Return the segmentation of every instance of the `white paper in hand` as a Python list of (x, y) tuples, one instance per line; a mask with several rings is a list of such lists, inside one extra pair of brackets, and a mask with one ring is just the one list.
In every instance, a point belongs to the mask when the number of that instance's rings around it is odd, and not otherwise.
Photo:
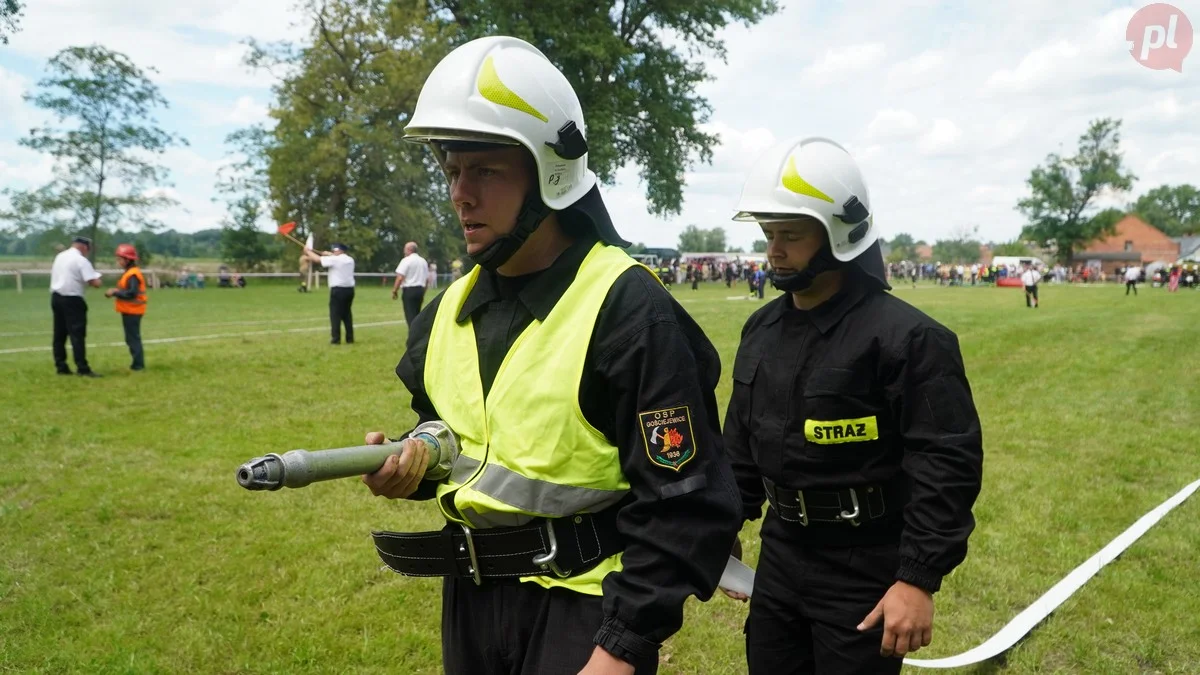
[(730, 556), (719, 583), (721, 588), (748, 596), (752, 595), (755, 571), (736, 558)]

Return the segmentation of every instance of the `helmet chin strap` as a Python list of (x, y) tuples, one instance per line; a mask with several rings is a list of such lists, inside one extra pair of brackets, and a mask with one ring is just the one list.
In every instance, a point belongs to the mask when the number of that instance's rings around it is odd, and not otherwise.
[(469, 256), (471, 260), (489, 272), (494, 272), (511, 258), (537, 229), (541, 223), (553, 210), (544, 204), (538, 192), (534, 190), (528, 194), (517, 217), (514, 229), (509, 233), (499, 238), (481, 251)]
[(799, 292), (809, 288), (817, 276), (825, 272), (839, 269), (842, 263), (834, 258), (828, 245), (825, 245), (817, 252), (809, 262), (805, 269), (793, 274), (780, 276), (776, 275), (772, 281), (773, 286), (778, 290), (786, 292)]

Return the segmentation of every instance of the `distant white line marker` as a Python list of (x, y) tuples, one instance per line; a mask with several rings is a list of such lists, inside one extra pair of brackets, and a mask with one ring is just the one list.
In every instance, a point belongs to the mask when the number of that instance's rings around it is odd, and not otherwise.
[[(290, 333), (296, 333), (328, 331), (328, 326), (269, 330), (235, 333), (228, 333), (188, 336), (143, 340), (143, 344), (163, 344), (201, 340), (256, 336)], [(46, 346), (8, 349), (0, 350), (0, 355), (9, 354), (50, 351), (52, 347)], [(355, 329), (362, 328), (397, 325), (406, 323), (402, 320), (356, 324)], [(99, 347), (123, 347), (127, 345), (123, 342), (88, 344), (88, 348)]]

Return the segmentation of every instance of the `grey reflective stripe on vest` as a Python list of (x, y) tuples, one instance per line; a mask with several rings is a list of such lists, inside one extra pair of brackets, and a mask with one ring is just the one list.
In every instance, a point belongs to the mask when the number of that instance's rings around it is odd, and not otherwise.
[[(483, 473), (469, 488), (517, 508), (528, 514), (536, 514), (549, 517), (562, 517), (585, 511), (597, 512), (617, 503), (628, 493), (627, 489), (609, 490), (563, 485), (526, 477), (497, 464), (488, 464)], [(486, 519), (501, 515), (488, 513)]]
[(460, 484), (466, 482), (476, 471), (482, 462), (466, 455), (459, 455), (454, 461), (449, 478), (449, 482), (453, 484)]
[(474, 528), (486, 528), (515, 527), (524, 525), (533, 521), (535, 517), (524, 514), (489, 511), (484, 515), (472, 508), (468, 507), (461, 510), (461, 516)]

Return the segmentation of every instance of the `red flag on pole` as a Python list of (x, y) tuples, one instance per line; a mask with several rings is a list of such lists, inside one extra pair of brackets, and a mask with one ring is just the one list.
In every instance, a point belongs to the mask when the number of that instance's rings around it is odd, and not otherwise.
[(278, 227), (278, 233), (285, 235), (290, 235), (296, 226), (296, 222), (290, 222), (283, 224)]

